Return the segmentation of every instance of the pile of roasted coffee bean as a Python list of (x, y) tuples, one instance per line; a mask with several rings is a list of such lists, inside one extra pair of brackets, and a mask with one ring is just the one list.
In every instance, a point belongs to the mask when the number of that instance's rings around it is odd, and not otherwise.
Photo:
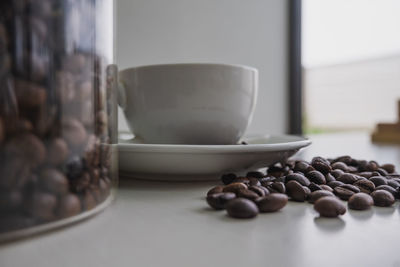
[(367, 210), (373, 206), (388, 207), (394, 204), (396, 199), (400, 198), (400, 175), (395, 172), (395, 166), (391, 164), (379, 165), (376, 161), (356, 160), (349, 156), (343, 156), (333, 159), (326, 159), (322, 157), (314, 157), (311, 162), (300, 160), (290, 160), (283, 164), (279, 163), (269, 167), (265, 173), (257, 171), (247, 173), (246, 177), (239, 177), (232, 173), (223, 175), (221, 178), (223, 185), (215, 186), (207, 192), (207, 204), (217, 210), (226, 209), (228, 215), (235, 218), (253, 218), (259, 213), (278, 211), (284, 207), (289, 200), (300, 202), (308, 201), (314, 205), (314, 209), (323, 217), (338, 217), (346, 212), (346, 206), (341, 200), (348, 201), (348, 208), (356, 210)]
[(107, 77), (106, 66), (108, 65), (94, 37), (102, 32), (96, 32), (96, 24), (100, 18), (95, 18), (98, 1), (92, 0), (83, 1), (43, 0), (2, 0), (0, 4), (0, 233), (43, 223), (75, 215), (93, 208), (109, 196), (112, 181), (110, 172), (112, 153), (107, 125), (109, 112), (106, 101), (107, 93), (113, 77)]

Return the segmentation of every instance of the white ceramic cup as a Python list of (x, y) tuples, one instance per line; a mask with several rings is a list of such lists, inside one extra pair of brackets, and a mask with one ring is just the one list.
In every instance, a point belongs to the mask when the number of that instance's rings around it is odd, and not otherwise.
[(142, 66), (123, 70), (119, 72), (119, 104), (123, 109), (129, 128), (136, 137), (146, 143), (169, 144), (236, 144), (243, 135), (250, 121), (255, 108), (258, 88), (258, 72), (255, 68), (239, 65), (215, 64), (166, 64), (158, 65)]

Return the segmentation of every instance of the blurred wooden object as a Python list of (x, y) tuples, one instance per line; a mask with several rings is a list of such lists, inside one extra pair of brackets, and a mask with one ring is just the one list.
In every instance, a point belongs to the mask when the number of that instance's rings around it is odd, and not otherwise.
[(400, 144), (400, 99), (398, 102), (398, 117), (397, 122), (393, 123), (378, 123), (375, 130), (371, 136), (371, 138), (372, 142), (391, 143)]

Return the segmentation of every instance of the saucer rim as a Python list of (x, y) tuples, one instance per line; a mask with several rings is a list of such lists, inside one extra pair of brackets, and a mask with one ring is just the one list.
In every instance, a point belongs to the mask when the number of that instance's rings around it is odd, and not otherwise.
[(308, 138), (300, 136), (283, 134), (285, 135), (256, 135), (245, 137), (244, 140), (257, 139), (269, 139), (274, 137), (295, 138), (295, 140), (276, 143), (268, 143), (250, 144), (244, 145), (240, 144), (230, 145), (195, 145), (173, 144), (157, 144), (123, 143), (118, 143), (118, 150), (121, 151), (128, 152), (161, 153), (227, 153), (225, 152), (234, 153), (245, 153), (266, 152), (296, 150), (309, 146), (312, 142)]

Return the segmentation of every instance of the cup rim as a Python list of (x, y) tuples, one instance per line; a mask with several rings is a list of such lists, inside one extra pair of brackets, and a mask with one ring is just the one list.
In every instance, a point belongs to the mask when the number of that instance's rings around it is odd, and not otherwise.
[(126, 68), (120, 71), (120, 73), (127, 72), (140, 69), (154, 68), (159, 67), (194, 67), (198, 66), (219, 67), (228, 67), (246, 69), (258, 73), (258, 69), (257, 68), (246, 65), (238, 64), (218, 63), (167, 63), (163, 64), (158, 64), (144, 65), (133, 67)]

